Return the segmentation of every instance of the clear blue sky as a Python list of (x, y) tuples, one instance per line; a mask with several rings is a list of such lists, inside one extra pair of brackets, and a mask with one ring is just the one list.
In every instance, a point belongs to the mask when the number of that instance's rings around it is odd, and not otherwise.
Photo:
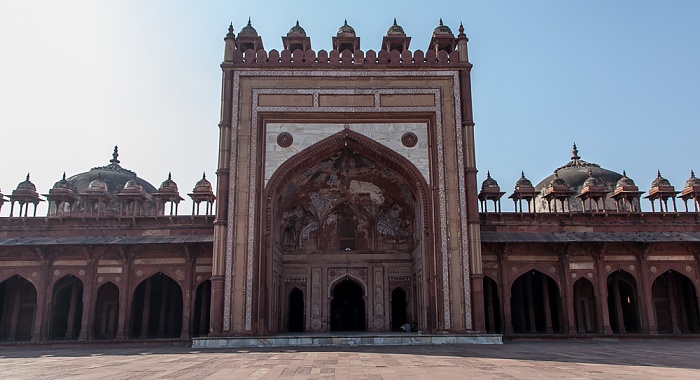
[[(157, 186), (172, 172), (182, 194), (190, 191), (203, 172), (215, 179), (223, 38), (230, 21), (240, 31), (250, 16), (267, 49), (281, 49), (281, 38), (298, 19), (306, 30), (315, 50), (331, 48), (331, 38), (346, 18), (362, 39), (362, 50), (377, 49), (394, 16), (412, 38), (411, 50), (426, 49), (431, 33), (440, 18), (456, 32), (461, 20), (470, 39), (479, 185), (488, 169), (504, 190), (510, 192), (522, 169), (535, 184), (569, 159), (572, 142), (577, 142), (582, 158), (619, 172), (625, 169), (643, 190), (648, 190), (658, 168), (679, 190), (693, 168), (700, 172), (698, 145), (700, 138), (700, 1), (399, 1), (307, 2), (275, 1), (130, 1), (5, 1), (0, 3), (0, 189), (8, 195), (29, 171), (40, 193), (45, 193), (65, 170), (69, 176), (109, 162), (113, 145), (119, 144), (122, 164)], [(179, 209), (189, 213), (189, 203)], [(505, 201), (504, 211), (513, 208)]]

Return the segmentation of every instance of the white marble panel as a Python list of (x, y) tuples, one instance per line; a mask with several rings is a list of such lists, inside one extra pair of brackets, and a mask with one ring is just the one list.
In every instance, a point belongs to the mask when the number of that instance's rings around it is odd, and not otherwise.
[[(294, 155), (328, 137), (341, 131), (345, 128), (345, 124), (337, 123), (268, 123), (265, 138), (265, 185), (280, 166)], [(366, 136), (383, 145), (409, 160), (415, 165), (428, 183), (430, 183), (427, 123), (356, 123), (348, 124), (350, 130)], [(282, 132), (289, 132), (293, 138), (293, 144), (285, 149), (277, 144), (277, 136)], [(413, 132), (419, 138), (415, 147), (407, 147), (402, 144), (401, 138), (405, 132)]]

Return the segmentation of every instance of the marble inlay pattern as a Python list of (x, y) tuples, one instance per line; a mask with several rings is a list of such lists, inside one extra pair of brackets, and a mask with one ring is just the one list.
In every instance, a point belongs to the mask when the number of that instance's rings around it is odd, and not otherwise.
[[(266, 127), (265, 170), (265, 186), (280, 165), (299, 152), (332, 135), (346, 128), (364, 135), (394, 151), (412, 162), (421, 173), (428, 183), (430, 183), (429, 171), (430, 167), (429, 157), (427, 123), (352, 123), (348, 124), (336, 123), (268, 123)], [(407, 131), (417, 135), (420, 143), (413, 147), (405, 147), (400, 137)], [(288, 147), (282, 147), (275, 143), (281, 133), (288, 133), (294, 137), (294, 142)]]
[[(441, 103), (439, 90), (431, 89), (333, 90), (315, 90), (312, 107), (295, 107), (294, 112), (302, 112), (306, 111), (339, 113), (366, 112), (435, 112), (436, 120), (438, 183), (438, 219), (440, 219), (440, 253), (442, 260), (442, 285), (445, 329), (451, 328), (451, 315), (449, 295), (449, 272), (447, 242), (447, 210), (446, 199), (442, 116), (440, 110)], [(247, 164), (250, 186), (246, 199), (238, 199), (236, 192), (236, 181), (239, 175), (238, 167), (239, 148), (237, 138), (241, 131), (238, 103), (233, 105), (232, 120), (236, 127), (236, 132), (232, 133), (230, 167), (229, 195), (227, 237), (225, 262), (226, 266), (224, 314), (224, 330), (229, 331), (231, 327), (231, 308), (234, 268), (233, 258), (236, 226), (235, 211), (240, 202), (247, 202), (248, 212), (246, 236), (244, 252), (239, 252), (245, 256), (245, 324), (245, 330), (252, 330), (252, 298), (253, 260), (255, 241), (255, 223), (256, 195), (258, 156), (256, 144), (250, 144)], [(287, 77), (428, 77), (426, 71), (365, 71), (355, 70), (349, 71), (303, 70), (268, 70), (252, 71), (242, 70), (233, 72), (234, 76), (233, 94), (239, 94), (241, 76), (266, 77), (278, 76)], [(435, 92), (437, 107), (380, 107), (380, 95), (379, 91), (393, 94), (400, 93), (412, 94), (416, 93)], [(345, 93), (358, 94), (368, 91), (375, 96), (375, 107), (319, 107), (319, 91), (325, 91), (330, 94), (341, 94)], [(262, 109), (257, 104), (257, 97), (253, 96), (253, 108), (249, 127), (250, 141), (258, 141), (258, 114)], [(429, 76), (451, 78), (456, 89), (459, 83), (456, 71), (430, 71)], [(463, 162), (459, 159), (460, 190), (460, 197), (464, 197)], [(461, 122), (457, 122), (457, 143), (460, 155), (462, 150)], [(462, 247), (467, 240), (466, 222), (462, 223)], [(265, 111), (274, 112), (285, 112), (285, 107), (265, 107)], [(468, 266), (465, 270), (466, 298), (469, 298)], [(460, 215), (466, 215), (466, 202), (460, 198)], [(297, 90), (258, 89), (257, 91), (269, 91), (274, 94), (283, 91), (293, 92)], [(457, 105), (455, 112), (459, 118), (460, 109)], [(468, 265), (468, 251), (464, 251), (467, 259), (464, 264)], [(455, 98), (459, 103), (459, 97), (455, 91)], [(427, 180), (431, 177), (422, 172)], [(308, 94), (310, 90), (299, 90)], [(423, 139), (417, 133), (420, 143)], [(471, 316), (466, 317), (471, 321)]]

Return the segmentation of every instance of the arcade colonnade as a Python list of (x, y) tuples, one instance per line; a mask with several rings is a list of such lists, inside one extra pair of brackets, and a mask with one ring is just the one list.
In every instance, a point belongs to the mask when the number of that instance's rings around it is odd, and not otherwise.
[[(34, 260), (19, 262), (4, 262), (0, 272), (0, 341), (119, 340), (142, 339), (186, 339), (207, 334), (209, 330), (211, 282), (209, 281), (211, 260), (207, 250), (201, 247), (191, 248), (197, 255), (170, 255), (175, 257), (152, 257), (134, 254), (125, 260), (102, 259), (44, 260), (47, 265), (34, 266)], [(50, 256), (50, 249), (36, 249)], [(182, 251), (182, 247), (172, 248), (175, 252)], [(12, 269), (7, 266), (26, 264)]]
[[(602, 252), (590, 257), (562, 254), (563, 247), (540, 247), (515, 244), (485, 244), (484, 279), (484, 318), (486, 331), (508, 335), (531, 334), (567, 335), (650, 334), (700, 334), (700, 311), (698, 307), (698, 261), (691, 255), (667, 256), (663, 252), (669, 248), (662, 244), (647, 246), (645, 254), (629, 255)], [(533, 248), (544, 251), (558, 250), (560, 255), (532, 257)], [(601, 249), (582, 245), (588, 249)]]

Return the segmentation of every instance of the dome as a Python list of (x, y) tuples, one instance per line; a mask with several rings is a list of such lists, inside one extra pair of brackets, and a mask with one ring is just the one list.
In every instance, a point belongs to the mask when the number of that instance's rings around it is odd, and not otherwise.
[(66, 175), (64, 171), (62, 179), (57, 182), (53, 185), (53, 189), (71, 189), (70, 184), (66, 179)]
[(555, 171), (554, 176), (550, 182), (548, 188), (555, 187), (569, 187), (569, 186), (565, 180), (559, 177), (558, 172), (559, 171)]
[(397, 23), (396, 18), (394, 18), (394, 22), (392, 26), (388, 28), (386, 35), (393, 35), (398, 34), (405, 35), (404, 29), (400, 26)]
[(345, 20), (344, 23), (344, 25), (339, 28), (337, 34), (340, 35), (350, 35), (355, 36), (356, 34), (354, 28), (353, 28), (347, 24), (347, 20)]
[(696, 186), (700, 186), (700, 179), (696, 178), (694, 173), (691, 169), (691, 174), (690, 178), (686, 181), (685, 186), (687, 188)]
[(670, 182), (666, 179), (661, 176), (660, 171), (661, 170), (657, 170), (657, 178), (652, 182), (651, 187), (652, 188), (653, 188), (661, 186), (671, 186)]
[(296, 22), (296, 25), (292, 27), (289, 31), (287, 35), (300, 35), (306, 37), (306, 33), (304, 29), (300, 26), (298, 19)]
[(616, 188), (622, 187), (625, 186), (636, 186), (635, 182), (630, 178), (626, 176), (626, 173), (623, 169), (623, 173), (622, 176), (618, 181), (616, 184)]
[(210, 182), (206, 179), (205, 173), (203, 173), (203, 177), (196, 184), (193, 190), (193, 193), (213, 193), (212, 186)]
[(490, 172), (487, 172), (487, 178), (483, 181), (481, 189), (483, 190), (489, 188), (499, 188), (497, 181), (490, 176)]
[[(595, 177), (599, 184), (598, 186), (604, 186), (608, 191), (612, 191), (617, 183), (622, 177), (622, 175), (613, 171), (602, 168), (597, 164), (584, 161), (579, 158), (576, 143), (573, 146), (571, 161), (560, 167), (555, 170), (556, 174), (577, 193), (579, 194), (589, 176)], [(554, 173), (538, 183), (535, 188), (539, 192), (548, 187), (555, 177)]]
[(108, 191), (108, 187), (106, 183), (101, 179), (101, 173), (98, 172), (98, 178), (94, 180), (89, 183), (89, 189), (100, 190)]
[(239, 37), (241, 34), (245, 35), (258, 36), (258, 34), (256, 30), (252, 26), (250, 18), (249, 19), (247, 25), (241, 29), (240, 33), (239, 31)]
[(118, 158), (118, 147), (115, 146), (113, 154), (109, 164), (105, 166), (95, 167), (89, 171), (71, 176), (66, 180), (77, 193), (81, 193), (89, 188), (101, 187), (104, 185), (106, 190), (112, 195), (119, 193), (126, 184), (134, 179), (138, 185), (142, 187), (145, 192), (150, 194), (156, 192), (156, 188), (144, 179), (137, 177), (135, 172), (121, 167)]
[(515, 189), (517, 189), (525, 187), (531, 187), (533, 186), (531, 181), (524, 176), (524, 171), (521, 171), (521, 178), (517, 180), (515, 185)]
[(433, 36), (440, 35), (450, 35), (454, 36), (450, 28), (449, 27), (444, 25), (442, 19), (440, 19), (439, 24), (433, 31)]
[(27, 190), (31, 191), (36, 192), (36, 186), (30, 181), (30, 177), (29, 172), (26, 177), (25, 181), (20, 182), (17, 186), (16, 190)]
[(178, 188), (177, 184), (173, 181), (171, 177), (171, 173), (169, 173), (168, 178), (164, 181), (161, 184), (158, 190), (160, 192), (169, 191), (173, 191), (178, 192)]
[(584, 182), (582, 187), (594, 187), (601, 186), (601, 184), (599, 180), (593, 176), (593, 174), (591, 170), (589, 170), (588, 177)]
[(138, 183), (137, 178), (135, 173), (134, 172), (133, 178), (126, 182), (124, 186), (124, 189), (138, 189), (142, 188)]

